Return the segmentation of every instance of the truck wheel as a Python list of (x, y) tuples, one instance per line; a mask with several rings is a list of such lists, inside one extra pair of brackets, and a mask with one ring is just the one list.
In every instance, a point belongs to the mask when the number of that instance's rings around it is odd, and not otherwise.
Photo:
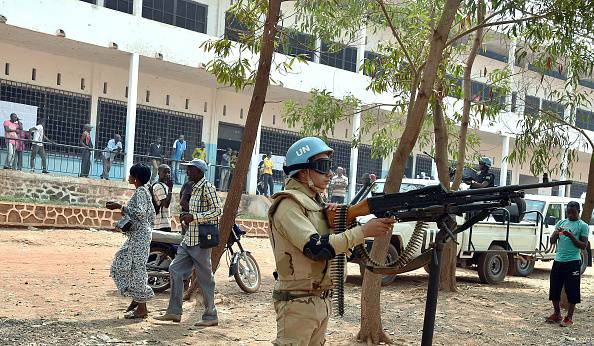
[(579, 252), (581, 253), (581, 257), (582, 263), (581, 262), (580, 274), (583, 274), (585, 271), (587, 267), (588, 263), (588, 254), (586, 251), (582, 250)]
[(481, 282), (491, 284), (497, 283), (503, 281), (507, 273), (509, 265), (509, 260), (504, 248), (498, 245), (492, 245), (489, 250), (498, 252), (487, 252), (480, 255), (478, 263), (478, 274)]
[[(386, 257), (386, 262), (395, 260), (399, 255), (399, 253), (396, 247), (392, 244), (390, 244), (388, 250), (387, 259)], [(381, 282), (381, 286), (386, 286), (392, 283), (396, 279), (396, 275), (383, 275)], [(362, 264), (358, 265), (360, 266), (360, 273), (361, 277), (363, 277), (365, 273), (366, 269), (365, 264), (360, 263)]]
[(535, 264), (535, 260), (525, 256), (521, 256), (525, 258), (523, 260), (519, 258), (514, 258), (514, 254), (509, 254), (508, 259), (509, 264), (508, 275), (523, 277), (525, 277), (529, 275), (533, 272)]

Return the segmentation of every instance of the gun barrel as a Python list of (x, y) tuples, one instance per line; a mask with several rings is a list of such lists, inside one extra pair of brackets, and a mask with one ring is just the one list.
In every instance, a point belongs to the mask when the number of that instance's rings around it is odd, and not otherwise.
[(556, 181), (544, 183), (531, 184), (521, 185), (512, 185), (497, 187), (485, 188), (451, 192), (452, 195), (457, 196), (466, 196), (471, 195), (495, 193), (502, 192), (508, 192), (539, 188), (544, 188), (564, 185), (568, 185), (572, 184), (572, 180), (567, 180), (563, 181)]

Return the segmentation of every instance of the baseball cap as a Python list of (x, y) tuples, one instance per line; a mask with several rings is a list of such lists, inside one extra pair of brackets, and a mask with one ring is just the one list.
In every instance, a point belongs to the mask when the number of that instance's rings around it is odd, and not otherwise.
[(181, 163), (181, 165), (186, 166), (193, 166), (199, 169), (203, 172), (205, 172), (208, 170), (208, 166), (205, 161), (196, 158), (186, 163)]

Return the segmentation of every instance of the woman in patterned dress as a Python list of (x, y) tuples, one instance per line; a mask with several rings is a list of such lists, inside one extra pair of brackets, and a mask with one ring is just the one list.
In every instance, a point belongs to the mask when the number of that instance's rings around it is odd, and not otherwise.
[(155, 211), (152, 203), (150, 191), (146, 185), (149, 181), (151, 176), (150, 168), (143, 164), (135, 164), (130, 170), (128, 181), (135, 186), (136, 190), (126, 206), (113, 202), (107, 202), (106, 207), (111, 210), (122, 209), (122, 214), (129, 217), (132, 223), (131, 228), (125, 234), (128, 238), (116, 253), (111, 268), (110, 272), (120, 294), (133, 298), (126, 312), (125, 318), (146, 318), (148, 314), (146, 302), (154, 296), (154, 292), (148, 284), (148, 277), (146, 266), (149, 254), (152, 227), (155, 215)]

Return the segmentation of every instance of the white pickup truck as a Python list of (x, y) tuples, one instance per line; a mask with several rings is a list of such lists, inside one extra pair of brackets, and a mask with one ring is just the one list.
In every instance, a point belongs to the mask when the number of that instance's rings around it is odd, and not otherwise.
[[(477, 223), (470, 229), (458, 234), (458, 267), (477, 268), (478, 275), (482, 283), (496, 283), (502, 281), (508, 275), (528, 276), (533, 270), (536, 260), (549, 261), (555, 258), (555, 247), (550, 244), (549, 240), (557, 221), (565, 217), (565, 205), (573, 199), (550, 196), (525, 195), (526, 211), (521, 215), (511, 216), (512, 222), (506, 222), (501, 215), (492, 215), (482, 222)], [(393, 259), (399, 256), (410, 241), (415, 225), (414, 221), (394, 224), (388, 258)], [(425, 229), (420, 246), (415, 254), (417, 256), (427, 249), (438, 231), (436, 224), (428, 224)], [(404, 179), (401, 188), (401, 192), (409, 191), (440, 182), (434, 180), (412, 179)], [(590, 229), (588, 250), (582, 253), (582, 273), (592, 262), (592, 245), (594, 245), (594, 225)], [(383, 192), (384, 180), (377, 180), (364, 191), (360, 191), (359, 196), (370, 196), (375, 192)], [(391, 283), (395, 279), (395, 275), (385, 275), (382, 281), (383, 285)], [(356, 250), (350, 260), (356, 263), (361, 263), (360, 253)], [(358, 219), (363, 224), (373, 216)], [(367, 248), (371, 249), (372, 239), (367, 239)], [(463, 219), (459, 217), (458, 224), (462, 223)], [(361, 265), (361, 273), (365, 272)]]

